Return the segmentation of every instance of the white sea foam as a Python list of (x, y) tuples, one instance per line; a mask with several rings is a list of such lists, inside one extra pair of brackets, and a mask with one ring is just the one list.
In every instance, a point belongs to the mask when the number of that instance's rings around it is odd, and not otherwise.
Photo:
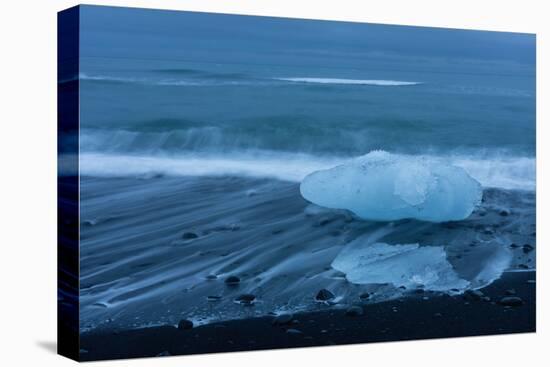
[(274, 79), (283, 81), (296, 82), (307, 83), (330, 84), (362, 85), (383, 86), (408, 86), (422, 84), (421, 82), (402, 81), (392, 80), (371, 80), (353, 79), (331, 78), (321, 78), (299, 77), (280, 77)]
[(313, 157), (301, 155), (288, 155), (272, 156), (268, 155), (258, 156), (229, 155), (205, 156), (190, 155), (177, 157), (165, 157), (103, 154), (95, 153), (85, 153), (80, 155), (80, 172), (84, 175), (104, 177), (137, 176), (144, 176), (158, 174), (173, 176), (228, 176), (232, 175), (262, 178), (273, 178), (288, 181), (300, 182), (310, 172), (338, 163), (338, 160), (317, 159)]
[[(296, 182), (301, 182), (303, 178), (312, 172), (348, 162), (351, 158), (314, 156), (309, 154), (267, 152), (263, 151), (252, 151), (240, 153), (184, 154), (176, 156), (116, 154), (83, 152), (80, 156), (80, 172), (84, 175), (107, 177), (138, 176), (160, 174), (172, 176), (206, 176), (239, 175), (259, 178), (264, 177)], [(430, 159), (434, 159), (463, 168), (471, 176), (485, 187), (534, 191), (536, 184), (536, 165), (535, 158), (523, 157), (479, 157), (463, 155), (459, 156), (429, 156)], [(71, 174), (60, 165), (61, 174)]]

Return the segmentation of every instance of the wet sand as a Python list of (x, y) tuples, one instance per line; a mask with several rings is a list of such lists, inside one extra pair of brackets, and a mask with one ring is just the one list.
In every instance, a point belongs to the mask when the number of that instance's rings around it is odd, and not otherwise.
[[(467, 219), (459, 222), (431, 223), (408, 220), (386, 223), (361, 221), (347, 211), (323, 209), (309, 203), (300, 196), (298, 183), (266, 179), (254, 179), (243, 177), (175, 177), (150, 176), (141, 178), (81, 178), (80, 309), (80, 326), (83, 360), (153, 356), (165, 351), (171, 354), (183, 354), (368, 342), (534, 331), (535, 286), (526, 281), (535, 277), (535, 196), (532, 192), (490, 189), (484, 190), (483, 204)], [(515, 288), (526, 303), (520, 307), (508, 308), (489, 302), (464, 302), (463, 296), (452, 290), (441, 293), (426, 291), (419, 287), (400, 287), (390, 284), (354, 284), (330, 265), (336, 256), (356, 238), (364, 239), (367, 244), (378, 241), (394, 244), (418, 243), (422, 246), (442, 246), (448, 261), (461, 279), (473, 279), (479, 274), (499, 275), (505, 269), (530, 272), (504, 273), (503, 278), (481, 290), (495, 302), (507, 288)], [(297, 332), (287, 332), (288, 326), (271, 328), (272, 315), (295, 314)], [(335, 297), (330, 304), (316, 302), (315, 295), (322, 289), (329, 289)], [(344, 311), (356, 304), (364, 308), (364, 316), (352, 319)], [(183, 332), (175, 328), (181, 320), (193, 321), (194, 329)], [(239, 277), (239, 284), (226, 284), (229, 277)], [(476, 287), (487, 285), (477, 280)], [(508, 261), (502, 264), (503, 253)]]
[[(115, 332), (92, 332), (81, 334), (81, 360), (126, 358), (239, 351), (392, 341), (516, 333), (535, 332), (536, 311), (535, 272), (506, 272), (503, 277), (483, 290), (483, 296), (491, 299), (480, 299), (476, 296), (450, 296), (423, 293), (392, 301), (362, 305), (363, 316), (348, 316), (345, 309), (334, 308), (324, 311), (294, 314), (289, 324), (273, 325), (274, 316), (269, 316), (216, 323), (180, 331), (173, 325)], [(516, 306), (499, 305), (499, 300), (513, 292), (524, 304)]]

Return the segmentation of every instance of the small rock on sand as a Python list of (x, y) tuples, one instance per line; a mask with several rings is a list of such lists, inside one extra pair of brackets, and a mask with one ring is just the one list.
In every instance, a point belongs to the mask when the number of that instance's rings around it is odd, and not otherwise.
[(510, 210), (506, 209), (502, 209), (499, 213), (500, 216), (507, 216), (511, 214)]
[(534, 247), (533, 246), (529, 244), (525, 244), (524, 246), (523, 244), (523, 252), (527, 254), (528, 253), (534, 250)]
[(483, 233), (489, 235), (490, 235), (494, 234), (494, 230), (492, 228), (488, 227), (486, 227), (485, 229), (484, 227)]
[(363, 315), (363, 310), (361, 307), (357, 306), (352, 306), (348, 308), (345, 313), (347, 317), (348, 316), (355, 317)]
[(299, 335), (303, 334), (303, 332), (297, 329), (290, 328), (286, 330), (287, 335), (288, 334)]
[(370, 296), (370, 294), (368, 293), (363, 293), (359, 295), (359, 297), (361, 300), (365, 300), (369, 298)]
[(225, 283), (230, 286), (234, 286), (239, 284), (240, 282), (240, 278), (236, 276), (232, 275), (233, 276), (230, 276), (225, 279)]
[(196, 233), (192, 232), (186, 232), (182, 234), (182, 239), (186, 240), (190, 239), (194, 239), (198, 238), (198, 235)]
[(524, 302), (523, 301), (520, 297), (512, 296), (506, 296), (508, 297), (503, 297), (498, 303), (504, 306), (519, 306), (523, 305)]
[(326, 289), (321, 289), (317, 294), (315, 298), (316, 301), (325, 302), (331, 300), (335, 298), (335, 296), (333, 293)]
[(178, 324), (178, 329), (181, 330), (188, 330), (193, 328), (193, 326), (194, 326), (192, 321), (186, 319), (182, 319)]
[(316, 226), (320, 226), (321, 227), (331, 223), (336, 219), (332, 217), (324, 217), (326, 218), (322, 218), (317, 222)]
[(249, 306), (253, 304), (256, 299), (256, 296), (252, 294), (242, 294), (235, 299), (235, 303), (241, 304), (242, 305)]
[(464, 294), (464, 298), (467, 300), (481, 300), (484, 296), (483, 292), (482, 292), (478, 290), (467, 290)]
[(293, 315), (289, 314), (281, 314), (274, 318), (272, 322), (273, 325), (285, 325), (290, 323), (293, 319)]

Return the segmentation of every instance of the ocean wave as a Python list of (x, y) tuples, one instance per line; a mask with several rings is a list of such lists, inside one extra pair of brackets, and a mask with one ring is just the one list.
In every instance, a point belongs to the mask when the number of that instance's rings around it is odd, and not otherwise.
[(96, 82), (118, 83), (127, 84), (125, 83), (146, 85), (165, 86), (213, 86), (262, 84), (262, 80), (256, 80), (252, 78), (248, 79), (242, 76), (234, 74), (222, 75), (223, 74), (200, 75), (196, 77), (182, 78), (169, 78), (147, 77), (124, 77), (105, 75), (92, 75), (84, 73), (79, 73), (79, 79), (82, 80)]
[(371, 80), (353, 79), (331, 78), (322, 78), (300, 77), (281, 77), (277, 78), (273, 78), (276, 80), (292, 82), (306, 83), (329, 84), (356, 85), (388, 86), (407, 86), (423, 84), (422, 82), (401, 81), (393, 80)]
[[(156, 175), (179, 176), (243, 176), (261, 178), (271, 178), (286, 181), (301, 182), (304, 177), (315, 171), (332, 167), (349, 161), (354, 158), (316, 156), (308, 154), (261, 151), (249, 151), (240, 153), (210, 154), (187, 153), (176, 156), (150, 155), (112, 154), (85, 152), (80, 154), (80, 173), (87, 176), (110, 177), (151, 177)], [(480, 158), (473, 156), (430, 156), (430, 158), (463, 168), (485, 188), (499, 188), (504, 189), (534, 191), (536, 187), (536, 158), (524, 157), (504, 157)]]
[[(395, 86), (409, 86), (423, 84), (422, 82), (391, 80), (374, 80), (330, 78), (290, 77), (260, 78), (234, 73), (229, 74), (198, 72), (190, 73), (189, 71), (185, 73), (173, 73), (179, 77), (168, 77), (164, 78), (160, 77), (125, 77), (108, 75), (79, 73), (79, 80), (116, 83), (130, 83), (163, 86), (206, 86), (229, 85), (263, 85), (283, 82), (304, 83), (345, 85)], [(182, 79), (182, 75), (187, 77)]]

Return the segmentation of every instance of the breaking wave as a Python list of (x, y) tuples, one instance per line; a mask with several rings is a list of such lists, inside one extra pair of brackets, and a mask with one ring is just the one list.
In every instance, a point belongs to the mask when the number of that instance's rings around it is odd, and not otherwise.
[[(158, 175), (177, 176), (243, 176), (261, 178), (272, 178), (285, 181), (300, 182), (307, 175), (318, 170), (330, 168), (353, 159), (345, 157), (316, 156), (310, 154), (264, 151), (248, 151), (246, 152), (219, 154), (205, 154), (191, 153), (176, 155), (135, 155), (131, 154), (83, 152), (80, 156), (80, 173), (87, 176), (112, 177), (138, 176), (143, 177)], [(508, 157), (478, 158), (471, 156), (429, 156), (433, 160), (440, 160), (463, 169), (486, 188), (496, 188), (517, 190), (534, 191), (536, 186), (536, 163), (534, 158), (522, 157)]]
[(385, 86), (407, 86), (423, 84), (420, 82), (403, 81), (391, 80), (372, 80), (352, 79), (330, 78), (321, 78), (299, 77), (284, 77), (280, 78), (273, 78), (276, 80), (305, 83), (330, 84), (360, 85)]

